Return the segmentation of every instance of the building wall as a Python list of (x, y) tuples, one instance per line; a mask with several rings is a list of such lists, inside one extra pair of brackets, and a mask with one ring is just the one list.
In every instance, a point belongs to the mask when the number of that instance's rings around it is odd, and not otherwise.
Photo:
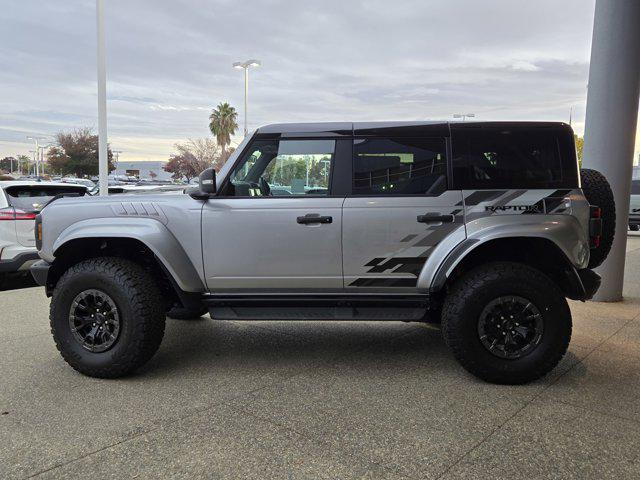
[(128, 175), (127, 171), (131, 171), (138, 172), (138, 179), (150, 179), (149, 173), (153, 171), (157, 174), (156, 180), (172, 180), (170, 173), (164, 171), (163, 166), (167, 163), (163, 161), (118, 161), (117, 169), (110, 174), (120, 175)]

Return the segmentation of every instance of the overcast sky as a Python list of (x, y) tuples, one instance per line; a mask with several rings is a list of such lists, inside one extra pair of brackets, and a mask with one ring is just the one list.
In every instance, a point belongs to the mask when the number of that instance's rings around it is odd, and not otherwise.
[[(380, 0), (264, 1), (190, 0), (106, 0), (109, 141), (113, 149), (122, 150), (121, 160), (162, 160), (168, 157), (175, 142), (208, 135), (208, 116), (213, 106), (227, 100), (238, 109), (242, 127), (243, 73), (230, 67), (233, 61), (258, 58), (264, 67), (250, 71), (250, 129), (272, 122), (447, 119), (455, 113), (474, 112), (479, 120), (512, 119), (568, 120), (570, 108), (574, 106), (574, 129), (582, 134), (594, 0)], [(95, 44), (95, 0), (3, 0), (0, 19), (0, 156), (27, 153), (30, 148), (26, 135), (49, 135), (87, 125), (97, 130)]]

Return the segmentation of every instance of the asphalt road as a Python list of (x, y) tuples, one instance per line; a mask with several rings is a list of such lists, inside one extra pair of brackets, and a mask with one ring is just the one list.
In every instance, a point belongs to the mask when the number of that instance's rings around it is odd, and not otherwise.
[(295, 479), (408, 478), (423, 479), (640, 478), (640, 235), (629, 238), (625, 302), (617, 304), (572, 303), (575, 327), (569, 353), (555, 371), (542, 381), (519, 387), (487, 385), (466, 374), (448, 352), (436, 328), (417, 324), (389, 323), (216, 322), (208, 319), (193, 322), (169, 321), (163, 345), (149, 364), (134, 376), (118, 380), (98, 380), (80, 376), (62, 361), (48, 332), (48, 301), (39, 287), (0, 293), (0, 478), (278, 478)]

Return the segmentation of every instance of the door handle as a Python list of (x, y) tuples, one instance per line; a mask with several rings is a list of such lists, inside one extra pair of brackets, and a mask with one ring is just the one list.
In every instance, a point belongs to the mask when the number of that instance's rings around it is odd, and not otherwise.
[(422, 223), (455, 223), (455, 215), (451, 214), (441, 215), (437, 213), (429, 213), (417, 216), (417, 222)]
[(297, 216), (297, 224), (328, 224), (332, 223), (332, 216), (321, 216), (317, 214), (308, 214), (304, 216)]

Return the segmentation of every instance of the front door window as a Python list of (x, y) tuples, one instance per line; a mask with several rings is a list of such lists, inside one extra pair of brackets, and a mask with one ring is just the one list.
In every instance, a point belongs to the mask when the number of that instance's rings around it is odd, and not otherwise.
[(257, 140), (251, 146), (248, 152), (238, 164), (231, 175), (229, 187), (225, 196), (253, 197), (258, 196), (297, 196), (304, 195), (327, 196), (329, 192), (329, 185), (335, 148), (335, 140)]

